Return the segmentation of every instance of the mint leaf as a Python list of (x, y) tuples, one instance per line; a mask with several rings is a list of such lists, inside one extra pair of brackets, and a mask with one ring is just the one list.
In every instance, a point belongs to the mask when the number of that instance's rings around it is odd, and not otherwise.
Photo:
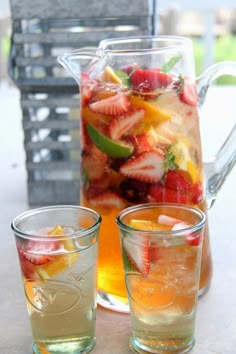
[(128, 74), (125, 73), (125, 72), (118, 70), (116, 70), (114, 71), (117, 76), (121, 79), (122, 83), (124, 86), (128, 86), (128, 87), (130, 86), (130, 82)]
[(171, 150), (171, 146), (169, 146), (166, 152), (164, 162), (164, 171), (167, 172), (169, 170), (174, 170), (178, 168), (179, 167), (178, 164), (175, 163), (175, 156)]
[(177, 63), (178, 62), (180, 61), (181, 57), (181, 55), (177, 56), (172, 57), (167, 63), (166, 63), (161, 67), (161, 71), (166, 73), (170, 71)]

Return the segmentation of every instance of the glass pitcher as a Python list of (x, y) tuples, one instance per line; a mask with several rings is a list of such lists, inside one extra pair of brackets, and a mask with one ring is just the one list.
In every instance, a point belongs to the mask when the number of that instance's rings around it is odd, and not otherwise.
[[(235, 127), (218, 153), (215, 160), (203, 168), (199, 121), (199, 109), (204, 102), (208, 88), (213, 80), (224, 74), (236, 75), (236, 62), (222, 62), (212, 66), (196, 79), (192, 43), (189, 38), (169, 36), (147, 36), (103, 40), (96, 49), (83, 49), (64, 54), (57, 59), (70, 73), (79, 84), (81, 96), (80, 126), (81, 146), (81, 181), (80, 204), (98, 210), (102, 218), (100, 237), (98, 283), (98, 301), (100, 305), (118, 311), (128, 311), (118, 232), (115, 219), (120, 210), (130, 205), (154, 202), (170, 202), (193, 205), (206, 212), (208, 207), (212, 205), (220, 188), (235, 162), (236, 140), (236, 131)], [(210, 285), (212, 274), (212, 263), (208, 227), (206, 227), (203, 248), (199, 294), (204, 293)], [(143, 273), (146, 254), (144, 249), (134, 266)]]

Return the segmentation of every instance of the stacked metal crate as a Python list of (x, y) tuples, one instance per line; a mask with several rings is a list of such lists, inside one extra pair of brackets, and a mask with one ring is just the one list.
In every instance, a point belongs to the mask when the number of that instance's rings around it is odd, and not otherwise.
[(79, 204), (80, 173), (79, 112), (79, 91), (76, 82), (67, 75), (65, 71), (57, 62), (56, 57), (65, 51), (86, 46), (97, 46), (99, 41), (105, 38), (153, 34), (155, 23), (155, 0), (121, 0), (114, 2), (103, 0), (66, 0), (11, 0), (12, 32), (12, 40), (10, 60), (10, 76), (20, 89), (26, 159), (28, 198), (29, 205), (66, 204)]

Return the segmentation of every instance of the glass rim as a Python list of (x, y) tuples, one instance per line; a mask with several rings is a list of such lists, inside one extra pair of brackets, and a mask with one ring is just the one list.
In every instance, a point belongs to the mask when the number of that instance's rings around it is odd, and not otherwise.
[[(16, 216), (11, 223), (11, 227), (14, 233), (19, 237), (23, 239), (29, 240), (42, 241), (52, 241), (52, 237), (54, 241), (62, 240), (66, 240), (70, 239), (83, 238), (89, 236), (92, 232), (96, 231), (101, 223), (102, 219), (99, 213), (92, 209), (83, 206), (69, 205), (53, 205), (50, 206), (35, 208), (25, 211)], [(75, 210), (79, 210), (90, 213), (96, 217), (93, 224), (85, 229), (82, 229), (77, 231), (69, 232), (65, 234), (59, 235), (55, 235), (35, 234), (32, 232), (26, 232), (19, 229), (17, 225), (22, 221), (32, 216), (37, 214), (41, 214), (48, 211), (57, 210), (64, 210), (62, 209)]]
[[(183, 232), (186, 233), (194, 233), (202, 229), (205, 224), (206, 220), (206, 216), (204, 212), (202, 212), (199, 208), (191, 207), (193, 206), (182, 205), (175, 203), (146, 203), (144, 204), (139, 204), (134, 206), (128, 207), (124, 209), (117, 215), (116, 220), (118, 227), (125, 231), (132, 232), (130, 231), (138, 232), (140, 236), (144, 235), (145, 236), (152, 234), (152, 237), (173, 237), (173, 235), (177, 237), (183, 236)], [(143, 230), (129, 226), (121, 221), (122, 217), (127, 215), (134, 211), (137, 211), (143, 209), (148, 209), (159, 208), (157, 207), (176, 208), (192, 212), (196, 215), (199, 216), (199, 220), (196, 224), (181, 228), (177, 230), (162, 230), (164, 231), (156, 230)]]
[[(170, 35), (146, 35), (142, 36), (133, 36), (113, 38), (108, 38), (100, 41), (98, 48), (107, 52), (123, 53), (126, 52), (145, 52), (162, 51), (171, 50), (187, 46), (192, 45), (192, 40), (189, 38), (184, 36)], [(114, 44), (119, 44), (132, 43), (144, 42), (147, 41), (160, 42), (168, 41), (170, 43), (160, 48), (144, 48), (134, 49), (136, 48), (124, 49), (108, 48), (109, 44), (113, 45)]]

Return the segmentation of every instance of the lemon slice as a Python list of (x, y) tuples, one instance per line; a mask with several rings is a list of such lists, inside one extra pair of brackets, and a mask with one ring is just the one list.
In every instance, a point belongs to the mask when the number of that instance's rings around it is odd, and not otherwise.
[(191, 151), (191, 143), (187, 139), (181, 138), (170, 147), (171, 152), (174, 154), (175, 158), (175, 162), (179, 167), (181, 169), (187, 171), (190, 175), (192, 179), (193, 184), (194, 183), (199, 180), (200, 176), (199, 177), (199, 172), (200, 172), (193, 160), (191, 156), (190, 149)]
[(59, 225), (55, 226), (49, 233), (48, 231), (48, 235), (60, 235), (64, 234), (64, 230), (61, 225)]
[(109, 82), (117, 84), (122, 84), (122, 80), (120, 78), (114, 71), (110, 66), (106, 66), (106, 67), (102, 75), (102, 81), (107, 82)]
[[(56, 275), (63, 272), (64, 271), (75, 263), (79, 257), (79, 253), (73, 241), (73, 240), (68, 239), (66, 240), (61, 240), (60, 242), (63, 248), (68, 251), (68, 253), (60, 255), (55, 255), (51, 261), (45, 264), (38, 266), (37, 267), (37, 272), (40, 277), (42, 280), (46, 280), (51, 278)], [(59, 225), (58, 225), (47, 234), (52, 236), (65, 235), (65, 232), (63, 228)]]
[[(75, 244), (74, 244), (73, 240), (69, 239), (65, 240), (61, 240), (60, 243), (63, 244), (64, 248), (69, 251), (76, 250)], [(48, 234), (53, 236), (54, 235), (56, 236), (61, 235), (65, 235), (65, 231), (62, 227), (61, 225), (58, 225), (52, 229)]]

